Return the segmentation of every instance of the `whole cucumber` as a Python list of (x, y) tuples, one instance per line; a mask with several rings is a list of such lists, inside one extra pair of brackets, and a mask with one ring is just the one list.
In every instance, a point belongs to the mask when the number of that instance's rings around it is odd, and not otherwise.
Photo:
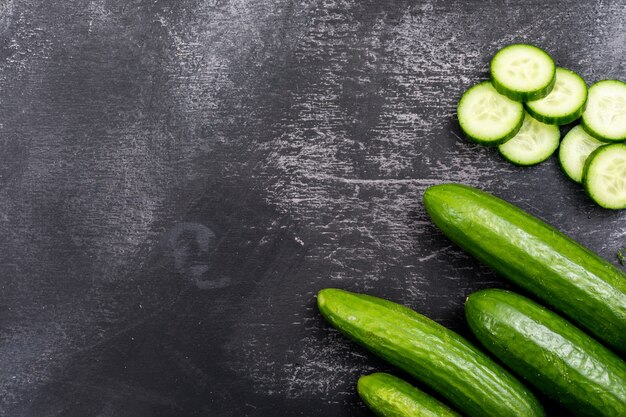
[(383, 417), (459, 417), (461, 416), (434, 398), (399, 378), (386, 373), (376, 373), (359, 378), (357, 385), (358, 394), (367, 406), (377, 415)]
[(613, 265), (552, 227), (515, 206), (478, 189), (458, 184), (443, 184), (430, 187), (424, 192), (424, 204), (434, 223), (454, 242), (484, 263), (562, 312), (615, 349), (626, 351), (626, 276)]
[(535, 417), (544, 415), (543, 409), (534, 396), (519, 381), (459, 335), (410, 309), (395, 303), (367, 295), (353, 293), (337, 289), (325, 289), (318, 293), (317, 302), (320, 312), (328, 322), (354, 341), (433, 388), (468, 416), (479, 417)]
[(466, 317), (472, 331), (486, 348), (522, 377), (579, 416), (608, 417), (626, 416), (626, 364), (611, 351), (564, 319), (523, 296), (505, 290), (483, 290), (470, 295), (466, 302)]

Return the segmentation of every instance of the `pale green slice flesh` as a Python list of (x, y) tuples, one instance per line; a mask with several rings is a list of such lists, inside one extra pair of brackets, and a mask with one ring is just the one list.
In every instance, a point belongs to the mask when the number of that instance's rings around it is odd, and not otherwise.
[(548, 125), (538, 121), (528, 114), (526, 114), (522, 127), (517, 135), (503, 144), (498, 146), (500, 153), (508, 160), (519, 165), (533, 165), (541, 162), (547, 159), (559, 147), (560, 132), (558, 127), (554, 125)]
[(562, 168), (571, 179), (579, 183), (582, 181), (583, 168), (586, 160), (593, 151), (604, 144), (591, 136), (580, 126), (574, 126), (565, 136), (560, 145), (559, 152), (559, 160)]

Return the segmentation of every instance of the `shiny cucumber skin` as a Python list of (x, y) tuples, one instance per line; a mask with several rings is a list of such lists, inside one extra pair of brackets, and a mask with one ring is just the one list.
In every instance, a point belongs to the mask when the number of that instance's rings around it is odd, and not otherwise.
[(626, 351), (626, 276), (613, 265), (552, 227), (515, 206), (478, 189), (458, 184), (443, 184), (430, 187), (424, 192), (424, 204), (433, 221), (450, 239), (479, 260), (565, 314), (616, 350)]
[(523, 378), (578, 416), (609, 417), (626, 416), (626, 364), (611, 351), (566, 320), (523, 296), (505, 290), (483, 290), (470, 295), (466, 302), (466, 317), (472, 331), (485, 347)]
[(376, 373), (359, 378), (357, 385), (358, 394), (364, 402), (377, 416), (384, 417), (459, 417), (461, 416), (434, 398), (399, 378), (386, 373)]
[(431, 387), (448, 400), (460, 411), (469, 417), (528, 417), (545, 416), (542, 407), (530, 391), (509, 373), (459, 335), (410, 309), (395, 303), (367, 295), (353, 293), (337, 289), (325, 289), (318, 292), (317, 302), (320, 312), (327, 321), (351, 339)]

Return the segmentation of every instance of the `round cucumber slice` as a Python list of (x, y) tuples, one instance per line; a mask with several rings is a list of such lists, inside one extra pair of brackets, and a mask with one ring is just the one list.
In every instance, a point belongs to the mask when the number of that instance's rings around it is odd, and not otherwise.
[(496, 53), (490, 63), (490, 68), (492, 81), (497, 91), (513, 100), (524, 102), (539, 99), (548, 95), (551, 91), (555, 82), (555, 75), (556, 67), (552, 58), (543, 50), (535, 46), (527, 44), (513, 44), (503, 48)]
[(503, 144), (498, 146), (498, 150), (503, 157), (514, 164), (522, 166), (528, 166), (535, 165), (544, 161), (550, 157), (559, 146), (560, 131), (557, 125), (549, 125), (538, 121), (528, 114), (526, 114), (522, 127), (514, 137)]
[(493, 146), (503, 143), (514, 136), (521, 128), (524, 117), (523, 105), (508, 98), (498, 93), (489, 81), (485, 81), (473, 86), (464, 93), (459, 102), (457, 109), (457, 114), (462, 131), (471, 141), (489, 146)]
[(589, 89), (589, 94), (587, 107), (582, 116), (581, 124), (588, 133), (598, 139), (605, 142), (620, 142), (626, 140), (626, 83), (618, 80), (603, 80), (592, 85)]
[(559, 149), (559, 158), (560, 164), (563, 170), (569, 178), (576, 182), (581, 183), (582, 181), (583, 168), (586, 160), (593, 151), (604, 144), (586, 133), (582, 127), (579, 125), (571, 129), (565, 136), (561, 142)]
[(587, 86), (585, 82), (579, 75), (572, 71), (564, 68), (556, 67), (556, 80), (552, 92), (542, 99), (526, 102), (526, 110), (536, 119), (544, 123), (551, 124), (562, 125), (570, 123), (579, 118), (584, 111), (587, 100)]
[(585, 164), (583, 175), (583, 183), (587, 192), (592, 199), (602, 207), (610, 209), (622, 209), (626, 208), (626, 144), (612, 144), (599, 147), (589, 156)]

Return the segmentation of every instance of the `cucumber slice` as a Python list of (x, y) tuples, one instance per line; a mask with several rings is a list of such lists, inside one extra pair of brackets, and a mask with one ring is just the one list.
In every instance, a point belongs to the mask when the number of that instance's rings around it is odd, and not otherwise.
[(582, 116), (581, 124), (586, 131), (591, 135), (604, 142), (620, 142), (626, 140), (626, 83), (618, 80), (603, 80), (592, 85), (589, 89), (589, 95), (587, 107)]
[(522, 127), (514, 137), (503, 144), (498, 146), (498, 150), (503, 157), (514, 164), (522, 166), (528, 166), (535, 165), (548, 159), (559, 146), (560, 132), (558, 126), (543, 123), (526, 114)]
[(589, 156), (585, 164), (583, 172), (583, 183), (587, 192), (592, 199), (602, 207), (610, 209), (622, 209), (626, 208), (626, 144), (612, 144), (599, 147)]
[(587, 99), (587, 86), (585, 82), (579, 75), (572, 71), (564, 68), (557, 67), (556, 72), (556, 80), (552, 91), (544, 98), (526, 103), (526, 109), (534, 118), (544, 123), (551, 124), (562, 125), (570, 123), (579, 118), (584, 111)]
[(579, 125), (571, 129), (565, 136), (560, 145), (559, 152), (559, 160), (563, 170), (569, 178), (576, 182), (581, 183), (584, 164), (589, 155), (596, 149), (604, 144), (591, 136)]
[(524, 116), (523, 105), (499, 94), (490, 82), (486, 81), (475, 85), (466, 91), (460, 99), (457, 109), (458, 118), (462, 131), (471, 141), (489, 146), (493, 146), (503, 143), (514, 136), (521, 128)]
[(556, 79), (555, 75), (556, 67), (552, 58), (543, 50), (535, 46), (527, 44), (513, 44), (503, 48), (496, 53), (490, 63), (490, 68), (492, 81), (497, 91), (513, 100), (524, 102), (533, 100), (537, 100), (546, 96), (551, 92)]

